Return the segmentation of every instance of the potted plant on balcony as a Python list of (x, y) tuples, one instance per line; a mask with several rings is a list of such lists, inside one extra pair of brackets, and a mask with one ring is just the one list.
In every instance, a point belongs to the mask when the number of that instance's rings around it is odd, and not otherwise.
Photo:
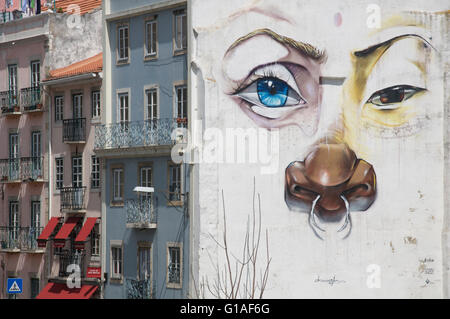
[(8, 176), (7, 175), (3, 175), (1, 179), (3, 181), (7, 181), (8, 180)]
[(187, 123), (187, 118), (178, 118), (176, 119), (177, 123)]
[(20, 106), (16, 105), (15, 105), (13, 109), (15, 113), (16, 111), (17, 113), (20, 112)]

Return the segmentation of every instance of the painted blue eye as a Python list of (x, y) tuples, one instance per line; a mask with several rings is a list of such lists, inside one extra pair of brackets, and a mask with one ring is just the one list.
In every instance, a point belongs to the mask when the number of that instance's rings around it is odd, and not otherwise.
[(258, 97), (261, 103), (266, 106), (275, 108), (284, 106), (287, 100), (289, 92), (289, 85), (285, 82), (281, 80), (276, 78), (271, 77), (269, 78), (264, 78), (257, 80), (257, 91)]

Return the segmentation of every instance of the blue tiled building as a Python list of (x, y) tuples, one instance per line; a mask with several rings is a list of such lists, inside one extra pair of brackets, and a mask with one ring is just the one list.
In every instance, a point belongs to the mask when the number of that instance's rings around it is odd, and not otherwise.
[(104, 22), (104, 82), (103, 87), (105, 111), (102, 116), (102, 124), (96, 128), (95, 152), (102, 161), (102, 190), (103, 252), (102, 271), (105, 282), (102, 298), (186, 298), (188, 293), (189, 267), (189, 220), (188, 205), (189, 183), (189, 165), (173, 163), (170, 154), (174, 142), (170, 136), (174, 129), (187, 126), (187, 26), (186, 1), (136, 0), (132, 1), (111, 0), (103, 2)]

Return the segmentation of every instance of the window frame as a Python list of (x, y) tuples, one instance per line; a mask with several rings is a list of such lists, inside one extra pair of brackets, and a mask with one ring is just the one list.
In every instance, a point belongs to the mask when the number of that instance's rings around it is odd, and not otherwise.
[[(34, 61), (30, 61), (30, 87), (40, 87), (41, 77), (40, 68), (41, 70), (41, 65), (40, 60), (32, 60)], [(37, 78), (37, 82), (34, 81), (35, 75)], [(37, 70), (32, 69), (34, 68), (32, 67), (37, 66)]]
[[(116, 63), (119, 64), (126, 64), (130, 63), (130, 57), (131, 53), (130, 48), (130, 23), (128, 22), (119, 22), (121, 23), (117, 23), (116, 30)], [(126, 57), (121, 57), (121, 50), (122, 52), (120, 33), (122, 29), (126, 29), (128, 32), (127, 37), (127, 47), (123, 48), (123, 53), (127, 55)], [(123, 38), (124, 40), (122, 41), (125, 41), (125, 37)]]
[[(95, 89), (91, 91), (91, 119), (100, 119), (101, 115), (101, 92), (99, 89)], [(97, 96), (97, 99), (94, 98), (94, 96)]]
[[(55, 95), (54, 100), (55, 110), (54, 119), (55, 123), (59, 123), (63, 121), (64, 119), (64, 95), (60, 94), (62, 95)], [(59, 100), (63, 102), (60, 104), (58, 104), (57, 100)], [(60, 118), (57, 116), (60, 115)], [(60, 111), (59, 109), (60, 107)]]
[[(114, 282), (118, 282), (122, 283), (123, 282), (124, 272), (124, 253), (123, 244), (122, 240), (111, 240), (110, 243), (110, 273), (111, 275), (110, 280)], [(112, 271), (114, 270), (114, 264), (115, 262), (113, 254), (113, 249), (120, 249), (120, 271), (119, 275), (116, 275), (116, 272)]]
[(140, 273), (141, 275), (141, 262), (140, 257), (141, 257), (140, 253), (141, 249), (149, 249), (150, 253), (150, 257), (149, 266), (150, 276), (146, 279), (149, 280), (151, 284), (152, 283), (153, 277), (153, 251), (152, 242), (144, 241), (139, 241), (137, 247), (137, 268), (136, 272), (137, 276), (136, 276), (138, 280), (145, 280), (145, 278), (141, 278)]
[[(125, 168), (123, 164), (117, 164), (111, 166), (111, 183), (110, 202), (110, 206), (124, 206), (125, 196), (124, 192), (125, 190), (125, 182), (124, 178), (125, 174)], [(120, 190), (122, 197), (115, 197), (116, 185), (115, 176), (115, 172), (117, 171), (120, 170), (121, 174), (119, 184)]]
[[(156, 15), (149, 17), (144, 20), (144, 60), (153, 60), (158, 58), (159, 47), (158, 34), (158, 26), (157, 15)], [(154, 47), (155, 51), (154, 52), (150, 52), (148, 51), (149, 45), (148, 40), (149, 42), (148, 26), (150, 25), (154, 25), (155, 30), (154, 31), (152, 27), (151, 34), (151, 39), (152, 39), (154, 43)]]
[[(173, 12), (173, 31), (172, 35), (173, 43), (173, 55), (181, 55), (186, 53), (187, 51), (187, 16), (186, 9), (179, 9), (174, 11)], [(181, 48), (177, 46), (178, 38), (177, 40), (177, 35), (178, 17), (181, 17), (181, 29), (182, 27), (181, 36)], [(184, 48), (183, 43), (186, 42), (186, 46)], [(183, 23), (183, 16), (185, 20), (185, 23)], [(183, 41), (183, 36), (185, 37), (185, 41)]]
[[(188, 89), (187, 85), (185, 81), (178, 81), (173, 83), (173, 116), (176, 121), (178, 118), (188, 120), (189, 111), (188, 108)], [(182, 109), (184, 110), (186, 117), (179, 117), (178, 108), (179, 110), (179, 105), (180, 99), (179, 101), (178, 94), (179, 90), (184, 90), (185, 92), (183, 96), (184, 97), (182, 105)], [(183, 123), (185, 122), (179, 122), (181, 123), (177, 123), (177, 127), (183, 127), (187, 128), (187, 124)]]
[[(178, 164), (171, 161), (167, 161), (167, 194), (167, 206), (183, 206), (184, 204), (183, 196), (184, 178), (184, 171), (182, 163)], [(171, 200), (170, 197), (171, 192), (170, 191), (170, 186), (172, 185), (171, 180), (171, 168), (175, 166), (179, 166), (180, 168), (180, 179), (179, 183), (180, 185), (179, 200)]]
[[(167, 242), (166, 249), (166, 287), (170, 289), (182, 289), (183, 283), (183, 243), (179, 242)], [(178, 283), (169, 281), (170, 277), (169, 274), (170, 276), (171, 257), (170, 252), (172, 248), (180, 249), (179, 250), (179, 273), (180, 271), (179, 277), (179, 281)]]
[[(91, 155), (91, 179), (90, 188), (96, 190), (100, 189), (101, 185), (101, 180), (100, 163), (100, 159), (99, 157), (95, 155)], [(96, 166), (98, 170), (94, 171), (94, 169)], [(94, 159), (96, 159), (97, 163), (94, 163)], [(94, 183), (95, 182), (98, 184), (94, 185)], [(93, 177), (96, 176), (95, 178)]]
[(150, 120), (149, 115), (149, 107), (148, 92), (153, 91), (156, 95), (156, 103), (155, 107), (156, 111), (156, 117), (153, 119), (157, 119), (156, 120), (160, 118), (160, 99), (159, 86), (156, 84), (151, 84), (153, 85), (148, 85), (144, 86), (144, 116), (145, 120)]
[[(124, 89), (120, 89), (116, 90), (116, 123), (130, 123), (131, 121), (131, 106), (130, 108), (131, 100), (131, 90), (130, 88), (126, 88)], [(127, 121), (122, 121), (122, 117), (121, 96), (126, 96), (128, 97), (127, 110)]]
[[(58, 191), (64, 187), (64, 157), (62, 156), (58, 156), (60, 157), (55, 157), (55, 189)], [(58, 172), (58, 160), (60, 160), (62, 164), (60, 165), (61, 169), (61, 172)], [(58, 188), (58, 183), (61, 183), (61, 186), (59, 187)], [(59, 175), (61, 178), (61, 180), (58, 179)]]

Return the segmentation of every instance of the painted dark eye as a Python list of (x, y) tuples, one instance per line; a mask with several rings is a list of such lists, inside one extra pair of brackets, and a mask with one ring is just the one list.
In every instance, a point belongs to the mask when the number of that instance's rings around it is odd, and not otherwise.
[(257, 91), (260, 102), (264, 105), (268, 107), (281, 107), (285, 105), (288, 97), (289, 91), (289, 85), (285, 82), (276, 78), (265, 78), (257, 80)]
[(395, 86), (380, 90), (374, 93), (369, 99), (366, 103), (371, 103), (377, 106), (379, 106), (378, 109), (393, 109), (397, 108), (396, 104), (400, 103), (410, 98), (415, 94), (420, 91), (426, 90), (425, 89), (407, 85), (398, 85), (400, 86)]

